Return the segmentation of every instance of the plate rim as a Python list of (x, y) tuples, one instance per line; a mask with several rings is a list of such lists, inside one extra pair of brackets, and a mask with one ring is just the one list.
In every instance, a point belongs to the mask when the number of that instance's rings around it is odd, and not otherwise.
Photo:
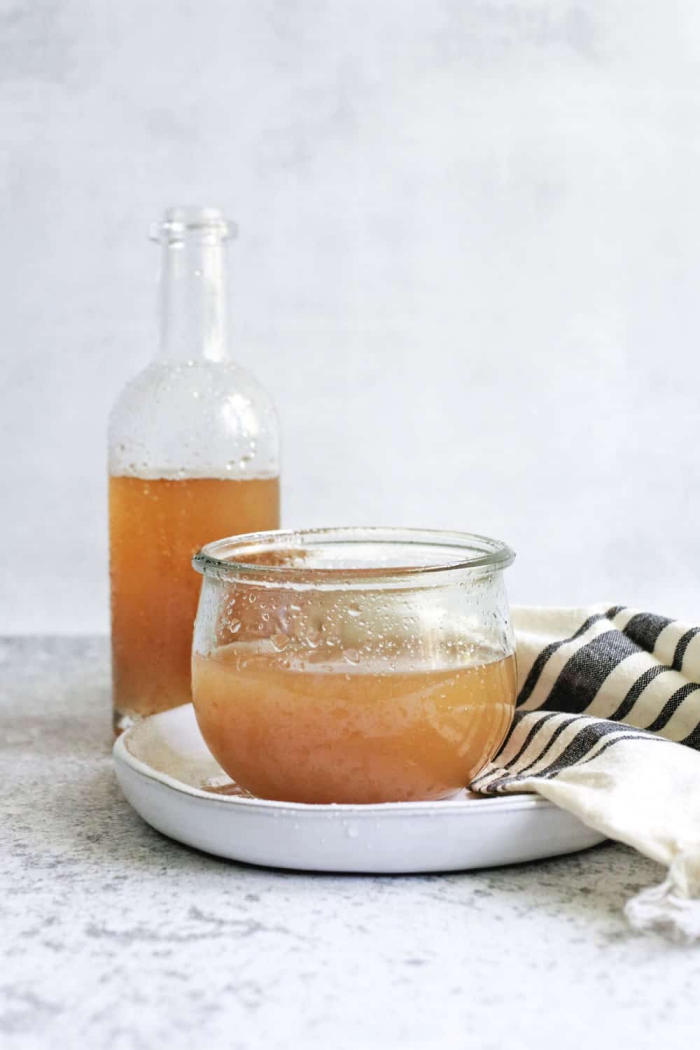
[(208, 802), (258, 811), (265, 810), (278, 813), (289, 812), (300, 814), (339, 814), (376, 817), (380, 813), (384, 816), (401, 816), (439, 811), (444, 814), (482, 813), (485, 817), (494, 807), (499, 809), (558, 808), (552, 802), (533, 793), (523, 793), (493, 797), (481, 796), (476, 799), (373, 803), (336, 803), (314, 804), (214, 794), (187, 784), (171, 775), (160, 771), (133, 755), (127, 746), (130, 738), (147, 721), (162, 719), (194, 705), (189, 703), (150, 716), (135, 723), (118, 736), (112, 748), (113, 762), (127, 767), (132, 772), (149, 781), (155, 782), (174, 792)]

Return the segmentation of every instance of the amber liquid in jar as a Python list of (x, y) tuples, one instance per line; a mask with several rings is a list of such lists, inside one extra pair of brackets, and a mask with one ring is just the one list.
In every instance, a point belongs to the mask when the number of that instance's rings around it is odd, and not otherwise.
[(232, 643), (193, 658), (193, 698), (202, 735), (219, 764), (238, 784), (256, 797), (308, 803), (369, 803), (437, 799), (451, 796), (466, 785), (496, 753), (510, 726), (516, 701), (515, 657), (498, 658), (488, 653), (470, 665), (428, 669), (397, 665), (395, 670), (380, 672), (339, 659), (337, 663), (295, 669), (281, 665), (279, 654)]
[(119, 731), (133, 720), (191, 701), (191, 647), (201, 579), (192, 569), (191, 558), (198, 549), (215, 538), (279, 527), (279, 483), (276, 477), (239, 480), (211, 478), (172, 479), (111, 476), (109, 483), (110, 543), (113, 684), (115, 729)]

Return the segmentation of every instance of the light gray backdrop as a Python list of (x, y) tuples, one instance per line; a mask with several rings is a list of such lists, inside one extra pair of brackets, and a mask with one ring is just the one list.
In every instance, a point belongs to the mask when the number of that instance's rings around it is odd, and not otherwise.
[(510, 591), (517, 602), (578, 603), (608, 599), (700, 618), (698, 513), (700, 213), (700, 4), (654, 0), (276, 0), (118, 0), (4, 0), (0, 38), (3, 210), (0, 237), (3, 363), (0, 631), (107, 630), (105, 424), (110, 403), (121, 386), (153, 353), (156, 251), (144, 238), (149, 223), (170, 203), (222, 205), (240, 224), (241, 240), (231, 249), (236, 354), (274, 392), (284, 425), (284, 517), (286, 524), (393, 523), (473, 529), (508, 539), (519, 552)]

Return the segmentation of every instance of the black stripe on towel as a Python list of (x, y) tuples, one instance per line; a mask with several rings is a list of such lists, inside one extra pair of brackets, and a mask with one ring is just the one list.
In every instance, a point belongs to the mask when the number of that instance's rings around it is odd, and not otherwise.
[(649, 732), (662, 732), (672, 717), (688, 695), (700, 689), (696, 683), (687, 683), (674, 692), (664, 705), (656, 719), (650, 725), (646, 727)]
[[(633, 683), (621, 704), (609, 717), (613, 721), (621, 721), (625, 719), (643, 691), (656, 677), (670, 670), (677, 671), (681, 670), (686, 650), (691, 640), (700, 632), (700, 628), (691, 628), (678, 641), (671, 666), (659, 665), (650, 668), (646, 671)], [(647, 727), (650, 731), (656, 732), (661, 730), (682, 701), (695, 686), (691, 686), (677, 701), (678, 693), (674, 693), (669, 699), (654, 723)], [(627, 627), (624, 633), (628, 633)], [(658, 616), (657, 620), (663, 619)]]
[(565, 769), (567, 765), (575, 765), (585, 759), (591, 752), (595, 746), (604, 736), (608, 736), (612, 733), (626, 733), (635, 736), (644, 736), (644, 730), (634, 730), (622, 723), (609, 721), (603, 718), (590, 720), (587, 715), (585, 726), (582, 726), (564, 750), (550, 765), (546, 765), (544, 770), (539, 770), (532, 776), (547, 777), (556, 772)]
[(624, 740), (642, 740), (646, 742), (673, 743), (666, 738), (650, 735), (642, 735), (632, 732), (619, 735), (608, 741), (599, 749), (599, 751), (576, 764), (577, 768), (593, 761), (612, 746)]
[(675, 671), (681, 671), (687, 647), (694, 637), (700, 632), (700, 628), (695, 627), (688, 630), (679, 640), (676, 647), (672, 664), (671, 669)]
[(516, 787), (522, 781), (529, 778), (536, 779), (552, 779), (557, 776), (566, 768), (579, 768), (595, 760), (611, 747), (623, 741), (629, 740), (668, 744), (672, 742), (663, 737), (628, 730), (617, 735), (605, 742), (599, 750), (580, 761), (572, 762), (555, 769), (553, 763), (549, 770), (542, 773), (530, 774), (525, 777), (520, 774), (499, 777), (481, 790), (485, 794), (500, 794), (509, 788)]
[[(526, 765), (518, 769), (518, 775), (524, 775), (544, 757), (548, 752), (562, 733), (581, 717), (580, 715), (573, 715), (562, 720), (556, 728), (539, 754)], [(504, 769), (511, 769), (515, 768), (515, 762), (509, 762), (504, 765)]]
[(648, 669), (639, 676), (630, 688), (623, 701), (613, 713), (609, 716), (612, 721), (620, 721), (624, 720), (643, 691), (655, 678), (669, 670), (665, 665), (658, 665)]
[(568, 638), (558, 640), (547, 645), (540, 653), (534, 662), (517, 698), (517, 706), (522, 705), (528, 700), (535, 688), (543, 670), (550, 657), (562, 646), (584, 634), (597, 621), (611, 619), (624, 609), (624, 606), (613, 606), (606, 613), (593, 615), (587, 619), (575, 633)]
[[(528, 732), (523, 743), (518, 751), (508, 762), (503, 765), (503, 768), (510, 768), (517, 764), (529, 747), (535, 737), (549, 720), (557, 717), (558, 712), (550, 712), (538, 716), (535, 723)], [(513, 724), (509, 733), (508, 737), (502, 746), (499, 753), (504, 751), (519, 722), (525, 717), (531, 716), (534, 712), (516, 712)], [(479, 780), (492, 774), (489, 772), (484, 772), (478, 776), (472, 781), (472, 785), (478, 784)]]
[(668, 618), (648, 613), (638, 613), (633, 616), (623, 629), (623, 633), (640, 647), (648, 652), (653, 653), (658, 638), (662, 631), (673, 621)]
[(622, 632), (616, 630), (599, 635), (576, 652), (565, 665), (542, 706), (543, 709), (556, 710), (572, 713), (583, 713), (590, 706), (604, 682), (610, 674), (622, 661), (639, 652), (638, 646)]
[(635, 730), (625, 724), (614, 723), (606, 720), (600, 720), (581, 729), (557, 759), (549, 766), (533, 775), (545, 778), (549, 778), (555, 776), (564, 769), (568, 767), (581, 764), (587, 759), (597, 757), (589, 754), (604, 736), (613, 735), (612, 743), (622, 739), (647, 740), (664, 740), (642, 730)]
[(681, 741), (681, 743), (695, 749), (700, 749), (700, 725), (698, 725), (688, 736)]
[[(520, 780), (553, 778), (565, 769), (575, 767), (591, 761), (613, 744), (621, 740), (636, 740), (669, 743), (665, 738), (656, 736), (644, 730), (636, 730), (626, 725), (598, 719), (592, 720), (585, 716), (577, 716), (585, 720), (585, 725), (580, 729), (561, 754), (547, 767), (534, 773), (519, 770), (508, 775), (499, 777), (481, 790), (488, 792), (499, 789), (506, 784), (514, 785)], [(590, 754), (605, 736), (612, 736), (596, 754)], [(532, 763), (525, 768), (530, 770)]]

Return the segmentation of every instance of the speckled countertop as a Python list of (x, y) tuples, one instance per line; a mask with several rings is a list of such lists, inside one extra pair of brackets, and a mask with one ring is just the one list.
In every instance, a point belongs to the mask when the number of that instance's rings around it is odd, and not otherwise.
[(656, 937), (630, 934), (621, 915), (623, 900), (643, 886), (659, 880), (660, 868), (623, 847), (607, 845), (564, 859), (476, 873), (403, 877), (319, 876), (255, 869), (212, 858), (168, 841), (145, 825), (121, 797), (110, 765), (108, 651), (105, 639), (0, 639), (0, 756), (3, 788), (0, 809), (0, 1042), (4, 1048), (223, 1050), (317, 1050), (424, 1048), (432, 1050), (608, 1049), (622, 1044), (632, 1050), (697, 1042), (700, 949), (675, 947)]

